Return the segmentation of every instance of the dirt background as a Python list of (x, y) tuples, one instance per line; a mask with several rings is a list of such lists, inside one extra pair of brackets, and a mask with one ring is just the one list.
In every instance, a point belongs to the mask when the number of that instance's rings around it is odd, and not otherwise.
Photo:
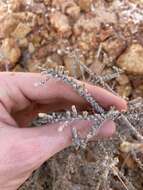
[[(110, 85), (119, 95), (129, 100), (139, 97), (143, 97), (143, 0), (137, 0), (69, 0), (0, 0), (0, 22), (2, 27), (0, 27), (0, 71), (25, 72), (39, 72), (38, 66), (53, 68), (62, 65), (68, 70), (73, 77), (84, 80), (86, 79), (86, 73), (83, 73), (78, 63), (84, 64), (89, 68), (97, 75), (102, 75), (114, 72), (114, 65), (124, 70), (123, 74), (115, 80), (111, 81)], [(106, 160), (104, 156), (102, 148), (97, 145), (101, 142), (91, 143), (86, 151), (75, 151), (72, 147), (66, 150), (57, 155), (42, 166), (19, 190), (43, 190), (47, 189), (52, 190), (60, 189), (64, 190), (80, 190), (105, 189), (105, 184), (98, 187), (99, 181), (106, 181), (106, 189), (114, 190), (131, 189), (143, 190), (143, 171), (141, 167), (138, 167), (130, 157), (125, 163), (126, 154), (119, 153), (119, 136), (105, 142), (105, 146), (114, 157), (118, 157), (120, 161), (117, 168), (122, 171), (127, 178), (122, 180), (127, 184), (127, 189), (113, 174), (108, 175), (109, 180), (105, 180), (101, 174), (105, 169), (103, 166)], [(126, 140), (131, 138), (127, 134)], [(99, 165), (102, 169), (98, 171)], [(128, 184), (129, 180), (131, 184)]]

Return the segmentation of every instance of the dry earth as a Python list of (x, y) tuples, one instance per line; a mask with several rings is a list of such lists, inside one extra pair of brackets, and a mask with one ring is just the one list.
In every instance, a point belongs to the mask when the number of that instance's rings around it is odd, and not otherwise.
[[(89, 68), (97, 75), (101, 75), (114, 73), (114, 65), (125, 71), (117, 79), (110, 82), (110, 86), (121, 96), (129, 100), (139, 97), (143, 97), (143, 0), (47, 0), (0, 0), (0, 22), (2, 27), (0, 27), (0, 71), (27, 72), (39, 72), (38, 66), (53, 68), (62, 65), (68, 70), (73, 77), (84, 80), (87, 78), (88, 74), (83, 72), (80, 66), (82, 63)], [(72, 148), (66, 150), (57, 155), (42, 166), (19, 190), (54, 190), (58, 189), (67, 190), (103, 190), (106, 182), (106, 189), (115, 190), (134, 189), (139, 190), (143, 190), (143, 163), (139, 163), (143, 160), (143, 147), (138, 154), (140, 160), (139, 162), (127, 152), (123, 151), (119, 148), (122, 143), (118, 135), (106, 142), (102, 142), (108, 153), (112, 154), (113, 161), (119, 160), (117, 167), (125, 177), (121, 177), (125, 184), (124, 186), (115, 174), (109, 172), (109, 180), (105, 180), (102, 174), (105, 169), (104, 165), (109, 159), (106, 160), (104, 152), (100, 146), (100, 142), (94, 142), (89, 144), (88, 149), (76, 151)], [(140, 115), (133, 115), (132, 123), (139, 126), (140, 130), (143, 125), (143, 116), (141, 112)], [(124, 140), (134, 143), (135, 139), (127, 133), (129, 132), (124, 130)], [(99, 183), (103, 184), (98, 188)]]

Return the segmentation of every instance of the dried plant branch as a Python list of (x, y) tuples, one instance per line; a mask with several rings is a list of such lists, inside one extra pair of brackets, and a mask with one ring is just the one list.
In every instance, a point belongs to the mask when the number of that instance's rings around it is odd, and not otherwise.
[[(87, 146), (89, 140), (96, 135), (97, 131), (102, 125), (103, 121), (110, 119), (116, 122), (118, 126), (123, 125), (127, 126), (128, 129), (136, 136), (138, 144), (142, 146), (143, 138), (142, 134), (138, 131), (137, 127), (133, 125), (130, 121), (134, 120), (138, 120), (142, 115), (142, 99), (137, 99), (139, 100), (129, 102), (129, 110), (121, 113), (112, 106), (108, 111), (105, 111), (103, 107), (95, 100), (85, 87), (84, 85), (79, 84), (76, 80), (69, 77), (68, 72), (64, 71), (64, 67), (60, 67), (55, 69), (42, 69), (42, 75), (43, 77), (41, 81), (38, 85), (45, 85), (47, 81), (52, 78), (63, 81), (66, 84), (73, 88), (75, 92), (76, 92), (87, 101), (96, 112), (97, 113), (84, 111), (85, 112), (79, 112), (73, 104), (72, 109), (65, 112), (59, 112), (47, 114), (41, 112), (36, 120), (36, 124), (43, 125), (53, 123), (59, 123), (58, 132), (62, 132), (66, 126), (67, 127), (71, 126), (72, 122), (83, 120), (92, 121), (93, 123), (90, 131), (84, 139), (79, 136), (77, 128), (71, 127), (73, 144), (76, 149), (83, 148), (84, 150)], [(102, 171), (102, 175), (99, 175), (99, 180), (97, 184), (96, 189), (106, 189), (106, 185), (109, 177), (116, 176), (122, 185), (126, 190), (136, 190), (136, 189), (116, 166), (117, 165), (117, 161), (113, 156), (108, 154), (108, 150), (107, 152), (104, 144), (100, 141), (100, 146), (105, 155), (104, 162), (104, 166), (97, 170)], [(118, 76), (120, 71), (116, 70), (116, 73), (110, 74), (112, 75), (98, 76), (94, 75), (91, 71), (79, 62), (80, 66), (90, 75), (91, 80), (94, 84), (98, 84), (105, 87), (107, 89), (111, 90), (109, 86), (106, 82), (109, 80), (113, 79)], [(133, 160), (137, 163), (139, 168), (142, 169), (142, 160), (138, 159), (136, 154), (133, 154)], [(124, 134), (122, 138), (119, 130), (116, 135), (120, 141), (124, 142)], [(124, 166), (123, 164), (122, 170)]]
[(67, 72), (65, 72), (63, 67), (59, 67), (59, 68), (55, 70), (53, 69), (49, 69), (42, 72), (42, 73), (45, 77), (44, 81), (41, 81), (41, 84), (45, 83), (47, 83), (45, 82), (49, 80), (49, 77), (51, 77), (61, 80), (65, 83), (72, 87), (75, 91), (76, 92), (88, 102), (96, 112), (100, 113), (104, 113), (105, 112), (102, 106), (100, 105), (99, 104), (92, 96), (85, 87), (85, 85), (78, 83), (77, 82), (77, 81), (72, 78), (69, 78), (67, 74)]
[[(98, 128), (100, 128), (104, 120), (108, 119), (115, 120), (119, 118), (123, 121), (125, 125), (127, 125), (141, 142), (143, 141), (143, 137), (137, 130), (128, 120), (126, 114), (127, 113), (121, 113), (113, 108), (108, 111), (105, 111), (103, 107), (99, 105), (99, 104), (92, 96), (85, 87), (85, 86), (78, 83), (77, 82), (77, 81), (72, 78), (68, 77), (68, 73), (66, 71), (65, 72), (63, 67), (60, 67), (55, 69), (44, 69), (42, 73), (43, 77), (44, 75), (44, 80), (41, 80), (40, 84), (44, 84), (52, 77), (57, 78), (55, 79), (61, 80), (65, 83), (72, 87), (79, 95), (85, 99), (98, 114), (89, 114), (86, 112), (81, 113), (83, 114), (78, 114), (78, 113), (75, 107), (72, 107), (72, 112), (60, 113), (54, 113), (51, 115), (45, 115), (40, 122), (44, 124), (47, 122), (47, 123), (60, 122), (58, 121), (66, 122), (68, 118), (68, 122), (71, 122), (78, 119), (81, 119), (94, 121), (94, 123), (91, 129), (92, 129), (87, 136), (86, 140), (82, 142), (86, 144), (90, 138), (91, 138), (96, 135), (96, 132)], [(78, 136), (74, 128), (74, 133), (76, 137)], [(78, 140), (78, 143), (82, 141)], [(98, 82), (99, 78), (97, 78)], [(76, 140), (77, 142), (77, 138), (75, 138)], [(68, 124), (69, 123), (65, 124), (68, 125)], [(106, 78), (108, 77), (103, 77)]]
[(135, 136), (136, 134), (137, 139), (142, 142), (143, 142), (143, 137), (137, 130), (128, 120), (122, 113), (120, 118), (123, 120), (123, 121), (125, 125), (131, 129), (134, 134)]

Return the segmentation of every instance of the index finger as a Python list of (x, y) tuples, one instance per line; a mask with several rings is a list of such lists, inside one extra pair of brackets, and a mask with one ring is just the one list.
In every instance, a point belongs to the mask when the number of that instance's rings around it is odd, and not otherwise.
[[(11, 88), (16, 88), (21, 93), (22, 93), (23, 97), (30, 101), (35, 102), (41, 104), (46, 104), (56, 101), (66, 102), (70, 102), (73, 105), (82, 105), (86, 104), (86, 101), (81, 97), (73, 90), (71, 86), (65, 84), (63, 81), (52, 78), (46, 82), (46, 85), (36, 87), (33, 85), (41, 80), (41, 74), (37, 73), (15, 73), (5, 72), (7, 73), (2, 73), (1, 76), (6, 76), (7, 84), (8, 82), (10, 86), (11, 84)], [(127, 106), (126, 101), (119, 97), (114, 95), (111, 93), (102, 88), (85, 83), (86, 88), (96, 100), (98, 103), (104, 107), (114, 106), (119, 110), (126, 110)], [(21, 96), (18, 96), (18, 92), (16, 95), (15, 93), (13, 99), (15, 99), (15, 101), (14, 102), (10, 104), (12, 110), (16, 106), (22, 107), (23, 102)], [(11, 89), (11, 94), (14, 90)], [(14, 103), (16, 102), (17, 104)]]

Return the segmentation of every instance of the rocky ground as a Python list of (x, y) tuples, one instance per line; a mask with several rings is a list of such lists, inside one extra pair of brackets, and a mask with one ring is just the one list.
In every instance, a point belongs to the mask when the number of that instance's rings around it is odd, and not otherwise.
[[(116, 82), (114, 86), (119, 94), (125, 97), (134, 98), (139, 96), (143, 96), (143, 13), (143, 4), (142, 0), (134, 0), (130, 1), (126, 0), (122, 1), (116, 0), (105, 1), (101, 0), (68, 0), (70, 1), (62, 0), (2, 0), (0, 3), (0, 22), (2, 27), (0, 29), (0, 66), (1, 70), (23, 71), (36, 72), (39, 65), (46, 67), (55, 67), (63, 64), (67, 70), (68, 69), (73, 76), (81, 77), (81, 73), (79, 68), (75, 62), (79, 62), (91, 68), (95, 73), (99, 75), (105, 72), (112, 72), (111, 68), (114, 64), (125, 70), (125, 72)], [(77, 58), (72, 55), (71, 49), (75, 51), (79, 51)]]
[[(62, 65), (68, 70), (73, 77), (84, 80), (88, 77), (88, 73), (82, 70), (82, 64), (91, 69), (97, 75), (103, 75), (115, 72), (114, 65), (125, 71), (115, 80), (111, 81), (110, 86), (121, 96), (129, 100), (139, 97), (143, 97), (143, 0), (63, 0), (1, 0), (0, 3), (0, 71), (27, 72), (39, 72), (38, 66), (53, 68)], [(94, 157), (93, 153), (98, 150), (100, 155), (100, 150), (95, 147), (97, 145), (91, 143), (88, 150), (79, 152), (69, 149), (56, 156), (42, 166), (40, 170), (36, 171), (36, 175), (27, 182), (21, 189), (30, 190), (42, 190), (49, 189), (53, 190), (59, 188), (68, 190), (69, 189), (77, 190), (96, 189), (97, 183), (93, 182), (96, 178), (96, 165), (104, 163), (98, 161), (98, 156)], [(124, 163), (124, 173), (135, 186), (137, 190), (143, 189), (142, 172), (133, 163), (132, 159), (128, 159), (128, 164)], [(111, 190), (128, 189), (116, 181), (116, 175), (112, 180)], [(118, 153), (121, 161), (122, 162), (126, 156)], [(110, 141), (108, 145), (112, 146), (112, 141)], [(115, 138), (113, 142), (117, 147)], [(139, 171), (136, 176), (136, 171)], [(104, 188), (98, 187), (102, 190)]]

